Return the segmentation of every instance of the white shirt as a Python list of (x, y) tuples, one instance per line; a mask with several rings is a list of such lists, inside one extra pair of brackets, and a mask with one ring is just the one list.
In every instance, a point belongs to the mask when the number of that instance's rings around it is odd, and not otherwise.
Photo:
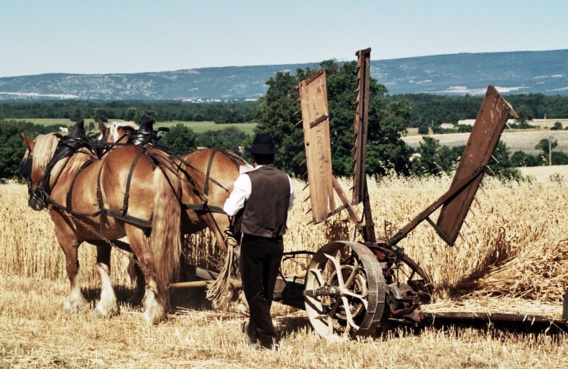
[[(223, 209), (229, 216), (233, 216), (237, 214), (239, 210), (243, 208), (246, 200), (248, 200), (250, 196), (252, 191), (252, 187), (250, 178), (245, 172), (238, 177), (234, 183), (233, 189), (230, 195), (225, 202)], [(288, 177), (290, 188), (290, 198), (288, 210), (293, 208), (294, 197), (294, 193), (293, 189), (292, 182), (289, 176)], [(257, 165), (253, 170), (259, 169), (263, 165)]]

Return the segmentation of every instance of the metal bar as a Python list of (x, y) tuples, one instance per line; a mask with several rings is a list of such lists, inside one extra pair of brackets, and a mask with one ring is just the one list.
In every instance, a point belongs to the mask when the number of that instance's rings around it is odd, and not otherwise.
[[(174, 289), (181, 288), (195, 288), (210, 287), (208, 286), (214, 283), (214, 281), (189, 281), (187, 282), (179, 282), (170, 284), (169, 287)], [(232, 288), (242, 288), (242, 282), (234, 279), (230, 281)]]
[[(478, 177), (482, 174), (484, 168), (478, 168), (469, 178), (461, 179), (460, 182), (453, 186), (443, 195), (412, 220), (390, 239), (386, 242), (390, 246), (394, 245), (404, 238), (415, 228), (430, 215), (445, 203), (449, 199), (455, 196), (459, 193)], [(439, 235), (445, 240), (449, 238), (443, 233)], [(439, 227), (435, 228), (439, 232), (441, 231)]]
[(563, 296), (563, 310), (562, 319), (567, 320), (568, 320), (568, 290)]
[(437, 312), (433, 313), (424, 313), (426, 318), (437, 320), (435, 319), (463, 320), (475, 321), (502, 322), (518, 322), (516, 323), (524, 322), (530, 324), (538, 323), (563, 324), (567, 324), (566, 320), (559, 320), (548, 317), (535, 315), (519, 314), (497, 313), (464, 312)]
[(349, 203), (349, 201), (343, 190), (338, 182), (335, 177), (332, 177), (332, 181), (333, 187), (338, 195), (340, 199), (344, 204), (345, 205), (349, 215), (351, 219), (356, 226), (357, 228), (361, 228), (356, 211)]

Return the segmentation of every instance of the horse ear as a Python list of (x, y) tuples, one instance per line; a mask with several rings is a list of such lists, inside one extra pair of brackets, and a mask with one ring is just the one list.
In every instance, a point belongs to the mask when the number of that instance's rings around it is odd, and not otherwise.
[(86, 134), (86, 132), (84, 126), (84, 120), (77, 121), (70, 136), (75, 138), (85, 136)]
[(35, 146), (35, 141), (34, 141), (30, 139), (22, 132), (21, 135), (23, 139), (25, 145), (30, 152), (32, 152)]
[(107, 134), (108, 129), (104, 123), (103, 124), (102, 120), (98, 120), (99, 128), (103, 136)]

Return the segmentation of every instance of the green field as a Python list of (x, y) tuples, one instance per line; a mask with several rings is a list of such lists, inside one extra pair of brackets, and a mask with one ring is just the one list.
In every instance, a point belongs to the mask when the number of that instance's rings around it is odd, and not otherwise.
[[(219, 130), (230, 127), (235, 127), (243, 131), (248, 134), (252, 135), (257, 124), (253, 123), (225, 124), (216, 124), (211, 121), (198, 122), (194, 121), (157, 121), (154, 126), (155, 128), (162, 127), (169, 127), (181, 123), (192, 129), (196, 133), (200, 133), (211, 130)], [(15, 120), (27, 121), (35, 124), (46, 125), (52, 125), (71, 126), (75, 123), (68, 119), (62, 118), (57, 119), (53, 118), (22, 118)], [(85, 125), (88, 130), (90, 123), (94, 123), (96, 128), (97, 126), (93, 119), (85, 119)], [(108, 123), (120, 120), (112, 119)]]

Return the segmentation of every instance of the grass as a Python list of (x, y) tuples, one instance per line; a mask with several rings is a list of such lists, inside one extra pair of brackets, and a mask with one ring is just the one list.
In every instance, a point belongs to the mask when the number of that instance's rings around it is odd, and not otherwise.
[[(492, 328), (484, 329), (448, 327), (441, 329), (428, 327), (417, 333), (403, 330), (390, 331), (387, 335), (335, 342), (324, 341), (314, 333), (304, 311), (274, 303), (273, 317), (283, 337), (280, 352), (259, 352), (248, 346), (238, 326), (246, 318), (235, 305), (224, 311), (212, 309), (198, 290), (187, 291), (188, 299), (182, 298), (166, 322), (154, 327), (143, 323), (140, 309), (127, 303), (133, 287), (127, 273), (127, 260), (119, 253), (113, 253), (113, 284), (118, 287), (122, 314), (109, 320), (94, 319), (92, 309), (73, 315), (64, 314), (62, 307), (68, 290), (63, 257), (55, 238), (52, 223), (47, 212), (33, 212), (28, 205), (25, 185), (0, 185), (0, 246), (0, 368), (141, 368), (267, 368), (525, 368), (568, 368), (566, 352), (568, 341), (566, 335), (509, 333)], [(423, 306), (424, 311), (486, 311), (544, 315), (558, 319), (562, 312), (562, 296), (568, 283), (568, 214), (564, 207), (568, 201), (567, 182), (559, 178), (551, 182), (544, 177), (533, 181), (503, 184), (489, 180), (484, 181), (484, 191), (480, 192), (455, 247), (447, 247), (425, 222), (399, 244), (434, 280), (436, 287), (433, 304)], [(448, 189), (452, 179), (446, 177), (422, 180), (392, 177), (368, 183), (377, 235), (388, 238)], [(288, 221), (289, 230), (285, 237), (285, 250), (316, 250), (330, 240), (350, 240), (354, 229), (343, 212), (320, 224), (310, 225), (309, 202), (304, 202), (303, 182), (294, 180), (298, 199)], [(96, 259), (93, 246), (83, 245), (80, 250), (83, 290), (93, 307), (98, 298), (99, 282), (94, 267)], [(199, 242), (208, 242), (207, 234), (193, 242), (194, 247), (207, 247)], [(349, 188), (349, 183), (342, 181), (343, 188)]]
[[(202, 133), (211, 130), (221, 130), (230, 127), (235, 127), (243, 131), (247, 134), (252, 135), (257, 124), (255, 123), (243, 123), (215, 124), (215, 122), (209, 121), (169, 121), (165, 122), (159, 121), (154, 124), (155, 128), (166, 126), (169, 127), (180, 123), (190, 128), (196, 133)], [(23, 118), (18, 120), (27, 121), (35, 124), (44, 125), (54, 125), (72, 127), (75, 123), (68, 119), (38, 118)], [(98, 127), (97, 123), (92, 119), (85, 119), (85, 126), (88, 128), (91, 122), (96, 127)], [(120, 120), (112, 119), (109, 122), (119, 121)]]

